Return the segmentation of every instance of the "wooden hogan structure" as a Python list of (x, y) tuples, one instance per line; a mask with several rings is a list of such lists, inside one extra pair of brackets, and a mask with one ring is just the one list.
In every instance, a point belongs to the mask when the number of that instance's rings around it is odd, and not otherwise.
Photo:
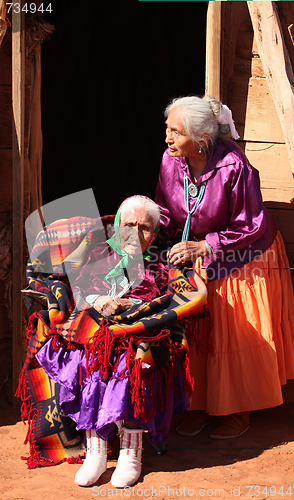
[[(294, 2), (288, 1), (273, 2), (269, 1), (212, 1), (207, 3), (206, 74), (206, 92), (220, 98), (231, 108), (240, 137), (239, 143), (252, 163), (260, 172), (262, 193), (265, 204), (272, 214), (284, 239), (291, 269), (294, 277), (294, 42)], [(13, 12), (8, 14), (5, 0), (0, 0), (0, 157), (1, 164), (0, 221), (0, 391), (10, 391), (10, 399), (15, 391), (26, 348), (25, 327), (28, 319), (21, 291), (25, 286), (25, 264), (28, 257), (24, 231), (24, 221), (29, 214), (42, 206), (41, 178), (42, 172), (41, 89), (41, 41), (52, 33), (53, 27), (45, 21), (41, 13), (34, 14)]]

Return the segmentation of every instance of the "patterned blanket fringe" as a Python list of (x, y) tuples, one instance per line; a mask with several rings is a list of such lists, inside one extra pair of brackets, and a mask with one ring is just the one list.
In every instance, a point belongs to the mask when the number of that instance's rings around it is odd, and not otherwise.
[[(106, 380), (110, 366), (114, 371), (118, 363), (120, 355), (127, 350), (126, 367), (118, 378), (125, 378), (125, 373), (130, 367), (131, 361), (134, 360), (136, 353), (134, 346), (143, 341), (161, 341), (170, 334), (170, 331), (166, 329), (152, 333), (147, 333), (144, 335), (131, 335), (127, 332), (123, 335), (119, 337), (115, 337), (109, 328), (109, 324), (107, 320), (102, 322), (102, 323), (100, 328), (93, 337), (92, 342), (85, 346), (87, 367), (87, 376), (89, 376), (91, 372), (99, 370), (100, 375)], [(115, 360), (112, 364), (112, 358)]]
[[(152, 420), (156, 413), (156, 395), (159, 391), (161, 404), (161, 412), (165, 409), (169, 401), (170, 395), (168, 388), (172, 388), (172, 383), (173, 377), (177, 375), (179, 360), (185, 384), (185, 388), (190, 395), (193, 391), (193, 380), (190, 373), (188, 356), (186, 351), (183, 346), (177, 346), (169, 339), (170, 331), (166, 329), (147, 334), (144, 336), (127, 335), (118, 339), (113, 336), (109, 328), (109, 323), (104, 321), (94, 337), (92, 342), (86, 348), (87, 376), (93, 371), (99, 370), (100, 375), (105, 379), (109, 376), (109, 367), (115, 372), (122, 352), (126, 352), (126, 365), (122, 372), (114, 377), (119, 378), (130, 377), (130, 388), (131, 400), (134, 405), (134, 414), (135, 418), (140, 417), (145, 421)], [(142, 371), (142, 361), (136, 358), (136, 345), (142, 341), (157, 341), (160, 340), (162, 347), (168, 350), (169, 354), (169, 359), (167, 363), (150, 373)], [(151, 403), (149, 411), (147, 409), (145, 389), (146, 380), (147, 378), (150, 387)], [(162, 376), (164, 376), (164, 384), (167, 389), (163, 395)], [(113, 364), (111, 362), (113, 358), (115, 360)]]
[(28, 430), (25, 438), (24, 445), (28, 442), (32, 431), (31, 426), (32, 421), (34, 412), (31, 401), (31, 397), (29, 393), (26, 376), (25, 369), (25, 365), (24, 365), (20, 374), (18, 382), (18, 387), (15, 396), (21, 398), (22, 403), (20, 411), (21, 411), (21, 418), (25, 425), (27, 419), (28, 426)]
[(86, 362), (87, 376), (89, 377), (91, 372), (99, 370), (101, 377), (106, 380), (109, 370), (113, 345), (115, 339), (108, 326), (109, 324), (107, 320), (101, 322), (101, 327), (97, 331), (94, 336), (90, 344), (85, 346)]
[(30, 469), (38, 467), (50, 465), (54, 465), (53, 461), (48, 461), (41, 457), (39, 452), (36, 447), (32, 437), (34, 429), (35, 421), (35, 409), (32, 403), (32, 399), (29, 393), (25, 370), (26, 366), (25, 364), (19, 377), (18, 386), (16, 393), (16, 397), (20, 397), (22, 402), (21, 409), (21, 416), (22, 420), (25, 424), (27, 419), (28, 428), (24, 442), (26, 445), (29, 441), (30, 449), (30, 457), (21, 457), (22, 460), (26, 460), (28, 468)]
[[(197, 354), (203, 355), (206, 348), (204, 343), (206, 338), (208, 351), (213, 357), (214, 352), (212, 336), (213, 324), (212, 318), (209, 316), (200, 317), (202, 316), (198, 316), (193, 318), (189, 319), (188, 325), (186, 333), (186, 337), (189, 345), (194, 345)], [(200, 321), (203, 326), (202, 331), (202, 335), (200, 332)]]
[[(32, 433), (32, 424), (34, 413), (34, 409), (32, 405), (31, 398), (28, 387), (26, 375), (26, 368), (30, 360), (30, 356), (28, 351), (27, 358), (19, 376), (18, 382), (18, 386), (16, 391), (15, 396), (20, 398), (22, 402), (21, 409), (20, 408), (22, 421), (25, 423), (26, 419), (28, 423), (28, 429), (26, 437), (24, 443), (25, 445), (29, 441)], [(31, 336), (35, 330), (37, 321), (37, 313), (35, 313), (30, 317), (26, 332), (28, 340), (30, 340)]]
[[(115, 372), (121, 354), (126, 351), (126, 367), (116, 378), (130, 377), (130, 384), (131, 400), (134, 405), (134, 416), (141, 418), (145, 421), (153, 419), (156, 413), (156, 396), (159, 392), (161, 412), (165, 409), (170, 399), (170, 393), (168, 389), (172, 387), (172, 381), (178, 372), (179, 366), (184, 378), (184, 386), (190, 395), (193, 391), (193, 380), (190, 373), (188, 354), (182, 345), (177, 347), (169, 338), (170, 331), (166, 329), (142, 336), (130, 336), (126, 334), (125, 337), (115, 338), (110, 329), (108, 322), (104, 321), (91, 342), (86, 348), (87, 369), (88, 375), (95, 370), (99, 370), (102, 377), (107, 378), (110, 366)], [(21, 411), (21, 417), (23, 421), (27, 420), (28, 429), (24, 443), (30, 443), (30, 457), (20, 457), (27, 462), (28, 469), (47, 466), (52, 466), (65, 461), (69, 463), (83, 463), (80, 456), (53, 461), (40, 456), (41, 452), (37, 448), (33, 439), (33, 433), (35, 424), (36, 410), (33, 406), (26, 378), (26, 368), (31, 360), (29, 353), (27, 359), (19, 377), (19, 382), (16, 396), (21, 398), (22, 402)], [(142, 372), (141, 359), (135, 359), (136, 353), (136, 344), (142, 341), (154, 341), (159, 339), (163, 347), (168, 350), (169, 354), (168, 362), (150, 373)], [(28, 340), (35, 331), (38, 319), (38, 313), (31, 315), (27, 330)], [(147, 409), (145, 387), (147, 377), (152, 398), (149, 410)], [(64, 342), (55, 332), (54, 341), (57, 347)], [(67, 348), (73, 349), (78, 346), (65, 343)], [(112, 359), (116, 360), (111, 364)], [(161, 382), (164, 376), (164, 383)]]
[[(82, 458), (79, 453), (78, 457), (70, 457), (55, 461), (41, 457), (41, 451), (38, 450), (33, 439), (33, 434), (35, 426), (36, 412), (36, 408), (34, 408), (28, 386), (26, 374), (26, 368), (30, 360), (29, 352), (26, 361), (21, 371), (18, 382), (18, 387), (16, 391), (15, 396), (20, 398), (22, 402), (21, 409), (21, 419), (25, 425), (27, 420), (28, 429), (25, 437), (24, 444), (29, 443), (30, 449), (30, 453), (29, 457), (25, 457), (21, 456), (21, 459), (26, 461), (28, 469), (31, 469), (39, 467), (53, 466), (65, 461), (69, 463), (83, 463)], [(27, 338), (30, 339), (35, 330), (38, 319), (37, 313), (35, 313), (30, 317), (27, 329)]]
[[(156, 395), (159, 394), (160, 400), (160, 410), (164, 411), (168, 404), (170, 399), (170, 389), (176, 389), (173, 384), (173, 378), (176, 377), (179, 367), (183, 377), (185, 390), (191, 395), (194, 387), (194, 381), (190, 372), (188, 354), (183, 347), (177, 348), (168, 338), (163, 341), (170, 350), (171, 353), (169, 361), (155, 371), (149, 374), (141, 372), (141, 361), (136, 359), (134, 364), (130, 372), (130, 384), (131, 400), (134, 405), (134, 416), (142, 418), (145, 422), (153, 419), (158, 409), (156, 403)], [(148, 412), (147, 408), (145, 389), (146, 379), (148, 379), (151, 397), (150, 408)], [(164, 376), (164, 383), (161, 381)]]
[(70, 341), (65, 340), (59, 333), (56, 333), (56, 330), (52, 329), (48, 329), (46, 333), (46, 338), (52, 338), (51, 348), (57, 350), (61, 347), (62, 347), (67, 350), (75, 350), (78, 348), (78, 344), (73, 343), (70, 339)]
[(35, 454), (31, 452), (31, 455), (28, 457), (21, 457), (22, 460), (26, 460), (28, 469), (32, 469), (40, 467), (43, 467), (54, 466), (64, 462), (66, 462), (70, 464), (82, 464), (85, 457), (85, 453), (82, 458), (80, 454), (79, 453), (78, 457), (70, 457), (59, 460), (56, 460), (46, 459), (40, 456), (40, 451), (35, 450)]
[(29, 392), (25, 372), (25, 366), (24, 366), (20, 375), (18, 384), (18, 388), (16, 392), (16, 396), (21, 398), (22, 402), (21, 411), (21, 418), (25, 425), (27, 419), (28, 428), (24, 442), (24, 444), (29, 443), (30, 449), (30, 453), (29, 457), (25, 457), (21, 456), (21, 459), (26, 461), (28, 469), (33, 469), (39, 467), (53, 466), (66, 461), (71, 464), (74, 463), (84, 463), (79, 453), (78, 457), (70, 457), (59, 460), (55, 460), (46, 459), (41, 456), (41, 451), (37, 449), (33, 439), (33, 434), (35, 426), (36, 410), (33, 406)]

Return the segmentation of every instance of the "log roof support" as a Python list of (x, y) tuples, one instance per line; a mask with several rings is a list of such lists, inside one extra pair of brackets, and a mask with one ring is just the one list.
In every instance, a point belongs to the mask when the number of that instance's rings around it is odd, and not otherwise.
[[(24, 13), (20, 10), (18, 14), (14, 8), (12, 14), (12, 126), (12, 150), (13, 194), (13, 350), (13, 393), (15, 394), (22, 365), (21, 352), (21, 341), (23, 325), (22, 326), (23, 319), (21, 289), (23, 284), (23, 248), (24, 206), (24, 149), (25, 91), (25, 28)], [(18, 1), (22, 6), (22, 0)]]
[(206, 64), (205, 87), (205, 93), (220, 99), (221, 81), (220, 83), (221, 73), (221, 9), (222, 1), (208, 1), (207, 20), (206, 49)]

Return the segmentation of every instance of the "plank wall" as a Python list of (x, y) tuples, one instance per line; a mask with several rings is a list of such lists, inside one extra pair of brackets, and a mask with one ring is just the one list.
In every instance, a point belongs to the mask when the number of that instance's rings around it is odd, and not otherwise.
[[(240, 135), (239, 143), (245, 152), (250, 162), (259, 170), (261, 181), (261, 189), (264, 203), (272, 215), (284, 239), (287, 254), (289, 259), (292, 276), (294, 280), (294, 179), (292, 174), (282, 130), (263, 69), (262, 63), (257, 50), (251, 21), (246, 2), (227, 2), (223, 4), (222, 17), (222, 36), (221, 55), (222, 63), (221, 98), (232, 110), (237, 129)], [(279, 2), (279, 14), (293, 65), (294, 57), (293, 43), (288, 35), (289, 15), (294, 19), (294, 6), (288, 5), (294, 2)]]

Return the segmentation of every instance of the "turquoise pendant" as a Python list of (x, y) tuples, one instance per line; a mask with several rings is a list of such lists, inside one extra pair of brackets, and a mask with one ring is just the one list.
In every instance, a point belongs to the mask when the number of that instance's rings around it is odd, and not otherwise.
[(198, 190), (196, 186), (192, 183), (191, 183), (188, 188), (188, 190), (189, 194), (193, 197), (196, 197), (198, 193)]

